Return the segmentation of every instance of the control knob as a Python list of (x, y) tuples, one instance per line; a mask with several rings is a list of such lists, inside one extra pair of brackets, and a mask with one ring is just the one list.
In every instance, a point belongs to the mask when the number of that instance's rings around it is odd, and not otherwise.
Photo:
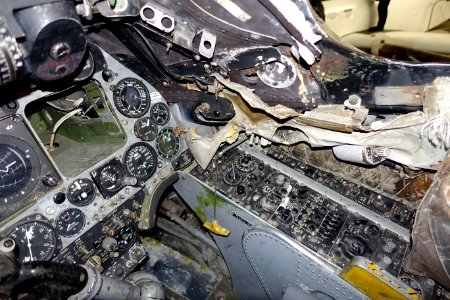
[(246, 192), (246, 190), (245, 186), (241, 185), (238, 185), (236, 190), (236, 194), (239, 196), (244, 196)]
[(283, 186), (285, 182), (285, 176), (281, 174), (279, 174), (276, 179), (276, 184), (280, 186)]
[(112, 237), (106, 237), (102, 242), (102, 248), (106, 250), (111, 252), (116, 251), (119, 249), (118, 243), (116, 239)]

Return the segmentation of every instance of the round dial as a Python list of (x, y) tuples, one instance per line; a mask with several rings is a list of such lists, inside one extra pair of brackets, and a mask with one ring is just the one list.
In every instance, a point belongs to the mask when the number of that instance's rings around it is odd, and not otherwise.
[(144, 84), (140, 81), (134, 78), (125, 78), (118, 82), (113, 93), (114, 102), (118, 110), (125, 116), (131, 118), (138, 118), (143, 116), (149, 110), (151, 99), (148, 91)]
[(0, 206), (19, 204), (21, 200), (25, 199), (38, 183), (41, 171), (41, 166), (37, 154), (29, 144), (22, 140), (12, 136), (4, 135), (0, 135)]
[(150, 178), (155, 172), (157, 168), (157, 156), (155, 150), (149, 145), (143, 142), (138, 142), (130, 147), (124, 154), (124, 164), (128, 173), (139, 180), (143, 180), (144, 181)]
[(63, 236), (68, 237), (72, 236), (81, 231), (85, 224), (85, 216), (83, 212), (79, 209), (75, 208), (70, 208), (63, 211), (57, 218), (55, 222), (58, 233)]
[(162, 103), (157, 103), (152, 106), (150, 110), (150, 114), (151, 118), (155, 124), (162, 126), (168, 123), (170, 119), (170, 112), (166, 104)]
[(70, 185), (67, 191), (67, 199), (73, 204), (77, 206), (85, 206), (91, 203), (95, 198), (96, 191), (94, 183), (89, 179), (83, 178), (75, 181)]
[(139, 138), (145, 141), (151, 141), (155, 139), (158, 133), (158, 127), (155, 125), (150, 117), (143, 117), (136, 121), (134, 128), (135, 135)]
[(118, 246), (120, 250), (124, 250), (127, 249), (133, 245), (136, 240), (136, 234), (135, 229), (129, 226), (125, 226), (118, 231), (117, 238)]
[(175, 134), (171, 128), (167, 128), (160, 131), (156, 139), (156, 148), (158, 156), (166, 160), (170, 160), (174, 158), (178, 153), (180, 149), (180, 138), (177, 136)]
[(7, 236), (15, 240), (18, 260), (21, 262), (38, 261), (46, 261), (51, 259), (55, 253), (58, 247), (58, 238), (56, 233), (52, 226), (42, 221), (27, 221), (16, 226)]
[(115, 192), (119, 191), (122, 187), (125, 176), (124, 171), (122, 168), (115, 164), (110, 164), (103, 168), (100, 173), (99, 182), (103, 189), (107, 190), (109, 192)]

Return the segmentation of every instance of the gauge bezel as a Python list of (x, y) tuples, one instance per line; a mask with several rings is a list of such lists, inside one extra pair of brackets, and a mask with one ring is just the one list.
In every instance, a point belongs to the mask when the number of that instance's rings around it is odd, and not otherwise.
[[(80, 178), (75, 180), (69, 185), (69, 186), (66, 191), (66, 197), (69, 202), (74, 205), (79, 207), (83, 207), (88, 205), (94, 201), (96, 197), (97, 191), (95, 185), (95, 184), (91, 179), (87, 178)], [(93, 189), (92, 199), (88, 199), (87, 201), (76, 202), (71, 199), (69, 191), (71, 186), (76, 182), (83, 181), (81, 180), (89, 182)]]
[[(122, 228), (120, 228), (115, 237), (118, 242), (119, 251), (124, 251), (129, 249), (135, 244), (137, 240), (137, 235), (138, 237), (136, 230), (133, 226), (129, 225), (131, 226), (126, 226)], [(126, 243), (124, 246), (121, 242), (125, 240), (120, 240), (119, 237), (125, 234), (127, 230), (131, 231), (132, 234), (130, 239), (126, 241)]]
[[(105, 199), (108, 199), (113, 196), (118, 192), (125, 186), (124, 184), (124, 180), (127, 173), (127, 172), (121, 162), (118, 158), (113, 158), (113, 159), (103, 165), (90, 173), (98, 189)], [(122, 173), (122, 178), (120, 179), (121, 183), (116, 189), (112, 190), (105, 188), (101, 182), (101, 174), (104, 169), (109, 167), (110, 166), (114, 166), (120, 169)]]
[[(171, 118), (171, 113), (169, 108), (167, 104), (163, 102), (156, 102), (158, 103), (154, 103), (150, 108), (150, 117), (151, 119), (156, 125), (163, 126), (169, 123), (169, 122)], [(153, 116), (153, 109), (157, 106), (163, 106), (167, 113), (167, 119), (162, 122), (158, 122)]]
[[(151, 117), (142, 117), (137, 120), (134, 125), (134, 132), (136, 136), (137, 137), (142, 140), (148, 142), (153, 141), (157, 136), (159, 131), (158, 127), (153, 121)], [(152, 135), (152, 138), (145, 138), (144, 135), (139, 132), (140, 128), (142, 128), (142, 124), (147, 118), (150, 122), (149, 125), (153, 130), (149, 130), (145, 132), (153, 132), (155, 133), (153, 137)], [(150, 126), (155, 126), (153, 127)]]
[[(23, 226), (29, 223), (34, 223), (34, 222), (42, 224), (46, 227), (48, 227), (55, 238), (55, 246), (54, 244), (50, 254), (45, 257), (44, 261), (49, 261), (55, 257), (62, 248), (62, 244), (60, 236), (58, 232), (54, 227), (50, 221), (40, 214), (33, 214), (15, 223), (6, 230), (6, 235), (3, 237), (9, 237), (11, 233), (19, 227)], [(18, 242), (14, 239), (16, 243), (16, 247), (18, 247)]]
[[(74, 236), (80, 233), (84, 228), (86, 224), (86, 216), (81, 209), (72, 207), (73, 208), (68, 208), (62, 211), (55, 219), (55, 228), (58, 233), (62, 236), (66, 238), (69, 238)], [(78, 211), (83, 218), (82, 221), (83, 224), (81, 226), (77, 231), (72, 234), (66, 234), (59, 229), (59, 221), (61, 216), (69, 211), (76, 211), (74, 210)]]
[[(155, 140), (155, 149), (159, 158), (162, 160), (167, 161), (171, 161), (179, 155), (181, 150), (181, 137), (176, 135), (174, 132), (173, 128), (169, 127), (164, 127), (166, 128), (161, 129), (158, 134)], [(177, 144), (177, 148), (173, 155), (170, 156), (164, 155), (159, 146), (159, 139), (166, 131), (171, 131), (171, 132), (176, 139), (177, 141), (176, 146)]]
[[(148, 143), (142, 142), (137, 142), (130, 146), (125, 152), (123, 156), (123, 165), (128, 175), (132, 176), (141, 181), (146, 181), (153, 176), (157, 169), (158, 161), (158, 156), (155, 149), (150, 145)], [(152, 169), (146, 176), (140, 177), (137, 176), (130, 171), (130, 167), (128, 164), (128, 156), (131, 151), (137, 147), (142, 147), (142, 146), (148, 149), (154, 157), (155, 161)]]
[[(27, 181), (24, 187), (7, 197), (2, 197), (2, 201), (0, 201), (0, 207), (7, 207), (11, 209), (18, 209), (24, 206), (27, 203), (22, 203), (30, 194), (36, 187), (40, 181), (42, 166), (41, 161), (39, 158), (38, 154), (30, 144), (24, 140), (14, 136), (2, 134), (0, 137), (0, 143), (9, 147), (18, 149), (22, 152), (29, 156), (26, 161), (22, 158), (20, 158), (24, 160), (26, 168), (31, 168), (31, 172)], [(3, 201), (7, 199), (7, 204)]]
[[(113, 92), (113, 100), (116, 108), (120, 113), (126, 117), (131, 118), (139, 118), (145, 115), (149, 110), (151, 106), (151, 99), (150, 94), (144, 82), (136, 78), (131, 77), (127, 77), (120, 80), (115, 86)], [(128, 82), (132, 81), (134, 86), (138, 86), (144, 92), (145, 96), (144, 98), (140, 93), (141, 108), (143, 102), (146, 106), (142, 109), (144, 110), (140, 110), (133, 112), (125, 108), (122, 103), (121, 91), (123, 90), (124, 86), (120, 86), (126, 84), (127, 80)]]

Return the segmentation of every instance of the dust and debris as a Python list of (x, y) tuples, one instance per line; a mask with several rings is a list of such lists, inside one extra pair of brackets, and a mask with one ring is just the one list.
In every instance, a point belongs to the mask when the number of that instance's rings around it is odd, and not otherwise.
[(308, 119), (326, 122), (330, 120), (334, 123), (344, 125), (342, 126), (358, 129), (362, 127), (362, 123), (368, 114), (368, 109), (363, 108), (355, 109), (348, 109), (343, 105), (319, 105), (316, 109), (309, 111), (305, 112), (304, 115)]
[(150, 253), (149, 259), (142, 268), (156, 277), (170, 292), (166, 294), (171, 294), (175, 293), (178, 297), (180, 296), (184, 299), (207, 299), (215, 290), (221, 279), (221, 277), (208, 268), (199, 264), (191, 259), (168, 247), (153, 238), (145, 238), (140, 241), (146, 250)]
[(405, 177), (402, 171), (396, 170), (384, 165), (379, 165), (375, 167), (369, 167), (347, 163), (337, 160), (331, 149), (313, 149), (305, 143), (302, 143), (285, 150), (295, 157), (300, 159), (304, 162), (322, 169), (328, 170), (343, 177), (349, 177), (356, 181), (400, 199), (415, 204), (419, 203), (432, 183), (434, 176), (434, 172), (424, 171), (416, 176), (412, 177)]
[(253, 90), (246, 87), (240, 84), (228, 81), (224, 77), (217, 73), (210, 75), (217, 79), (221, 84), (229, 89), (234, 91), (240, 94), (241, 96), (251, 107), (263, 110), (274, 117), (282, 120), (301, 115), (294, 110), (283, 105), (277, 104), (276, 106), (272, 107), (268, 105), (264, 102), (255, 94), (254, 94)]
[[(379, 147), (389, 149), (388, 159), (413, 168), (437, 169), (446, 154), (446, 150), (435, 146), (427, 139), (422, 139), (422, 127), (427, 120), (425, 115), (422, 111), (413, 112), (408, 114), (391, 116), (381, 121), (373, 122), (368, 128), (364, 128), (367, 132), (352, 130), (359, 127), (367, 112), (365, 108), (350, 117), (344, 118), (347, 122), (335, 122), (335, 114), (326, 113), (318, 120), (314, 120), (287, 107), (280, 105), (272, 107), (265, 103), (248, 88), (239, 84), (228, 81), (219, 74), (212, 74), (225, 88), (221, 94), (230, 99), (235, 110), (235, 116), (223, 127), (211, 137), (195, 137), (187, 131), (186, 136), (188, 145), (194, 157), (202, 168), (206, 168), (222, 143), (233, 143), (237, 138), (239, 132), (245, 132), (249, 135), (253, 134), (269, 141), (285, 145), (290, 145), (302, 142), (306, 142), (315, 147), (332, 147), (340, 145), (355, 145)], [(227, 97), (228, 89), (238, 92), (242, 99), (251, 109), (245, 112), (245, 106), (238, 106), (232, 97)], [(280, 127), (292, 129), (284, 139), (275, 134)], [(253, 113), (251, 108), (261, 112), (257, 122), (252, 119)], [(351, 113), (344, 111), (344, 115)], [(357, 110), (348, 110), (355, 113)]]
[[(246, 47), (242, 48), (234, 49), (228, 51), (226, 55), (224, 57), (217, 60), (214, 63), (225, 68), (226, 69), (229, 64), (238, 60), (238, 56), (243, 53), (253, 50), (260, 49), (260, 47)], [(256, 66), (269, 63), (277, 60), (277, 58), (275, 57), (271, 57), (264, 60), (264, 56), (259, 56), (256, 58), (260, 61)]]

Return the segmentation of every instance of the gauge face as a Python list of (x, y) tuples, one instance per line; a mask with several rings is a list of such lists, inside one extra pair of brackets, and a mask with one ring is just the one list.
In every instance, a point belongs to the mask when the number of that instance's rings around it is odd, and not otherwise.
[(103, 189), (104, 189), (109, 192), (116, 192), (120, 190), (122, 188), (124, 179), (125, 176), (124, 171), (121, 167), (115, 164), (112, 164), (105, 166), (101, 171), (99, 179), (99, 182)]
[(55, 222), (57, 231), (61, 235), (65, 237), (69, 237), (74, 235), (81, 231), (85, 224), (85, 216), (83, 212), (79, 209), (75, 208), (70, 208), (63, 211), (57, 218)]
[(150, 114), (151, 118), (155, 124), (160, 125), (160, 126), (165, 125), (169, 122), (170, 118), (170, 112), (166, 104), (162, 103), (157, 103), (152, 106), (150, 110)]
[(121, 228), (117, 235), (117, 239), (119, 250), (123, 250), (127, 249), (133, 245), (136, 239), (136, 234), (135, 230), (132, 227), (126, 226), (122, 228)]
[(133, 145), (125, 152), (124, 157), (124, 164), (128, 173), (139, 180), (143, 180), (144, 181), (150, 178), (155, 172), (157, 168), (157, 158), (156, 151), (149, 145), (143, 142), (140, 142)]
[(38, 183), (41, 170), (40, 162), (36, 152), (34, 150), (29, 144), (22, 140), (9, 135), (0, 135), (0, 206), (6, 206), (16, 204), (27, 197), (28, 195)]
[(174, 158), (178, 154), (180, 147), (180, 140), (178, 136), (176, 136), (171, 128), (167, 128), (160, 131), (156, 139), (156, 147), (157, 153), (159, 157), (165, 160), (170, 160)]
[(134, 131), (137, 137), (145, 141), (151, 141), (155, 139), (158, 133), (158, 127), (155, 125), (150, 117), (143, 117), (136, 121), (135, 125), (134, 126)]
[(131, 118), (138, 118), (143, 116), (149, 110), (151, 99), (148, 91), (144, 84), (140, 81), (134, 78), (125, 78), (118, 82), (113, 93), (114, 102), (118, 110), (125, 116)]
[(89, 179), (83, 178), (75, 181), (70, 185), (67, 191), (67, 199), (73, 204), (77, 206), (85, 206), (91, 203), (95, 198), (96, 191), (94, 183)]
[(9, 233), (8, 237), (12, 238), (15, 241), (19, 262), (39, 261), (46, 261), (51, 259), (55, 253), (57, 249), (58, 240), (57, 235), (53, 227), (45, 222), (39, 221), (30, 221), (20, 224)]

